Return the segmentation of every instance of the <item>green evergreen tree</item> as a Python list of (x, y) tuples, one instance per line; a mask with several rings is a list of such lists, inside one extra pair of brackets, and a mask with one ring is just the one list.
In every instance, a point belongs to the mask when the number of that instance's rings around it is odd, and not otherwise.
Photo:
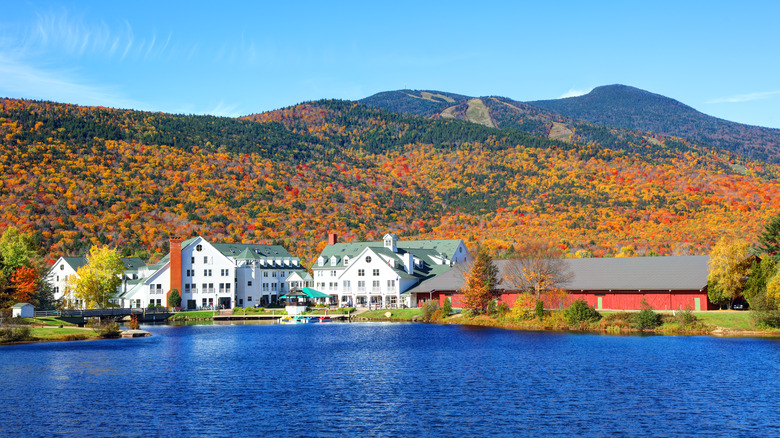
[(181, 306), (181, 296), (178, 290), (174, 288), (171, 292), (168, 297), (168, 306), (176, 308)]
[(758, 244), (758, 253), (767, 255), (776, 262), (780, 262), (780, 214), (770, 219), (769, 223), (766, 224), (764, 231), (759, 237)]

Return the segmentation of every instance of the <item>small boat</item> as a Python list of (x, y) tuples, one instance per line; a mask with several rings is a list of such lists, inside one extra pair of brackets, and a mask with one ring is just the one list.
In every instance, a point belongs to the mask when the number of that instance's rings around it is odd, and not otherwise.
[(279, 321), (280, 324), (291, 324), (296, 322), (294, 317), (292, 316), (283, 316)]
[(319, 322), (321, 323), (332, 322), (332, 318), (331, 317), (326, 315), (327, 316), (320, 316), (319, 318)]
[(305, 322), (310, 323), (319, 323), (320, 321), (320, 319), (318, 317), (314, 316), (308, 316), (310, 317), (305, 317)]

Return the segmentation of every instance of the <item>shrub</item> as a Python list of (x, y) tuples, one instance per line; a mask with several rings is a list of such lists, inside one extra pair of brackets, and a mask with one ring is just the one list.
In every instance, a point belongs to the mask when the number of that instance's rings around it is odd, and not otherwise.
[(431, 321), (435, 312), (440, 309), (437, 301), (432, 300), (428, 300), (422, 305), (420, 314), (421, 318), (425, 323)]
[(32, 340), (34, 339), (31, 334), (31, 330), (30, 327), (23, 326), (16, 328), (8, 328), (0, 329), (0, 341), (5, 342), (14, 342)]
[(532, 294), (528, 293), (523, 293), (518, 296), (513, 305), (512, 311), (510, 316), (515, 319), (526, 320), (533, 318), (534, 313), (534, 299)]
[(437, 321), (443, 319), (443, 314), (441, 309), (436, 309), (431, 316), (430, 320), (433, 321)]
[(98, 320), (93, 320), (89, 322), (89, 327), (93, 329), (100, 337), (105, 338), (111, 338), (118, 337), (120, 333), (119, 325), (115, 322), (101, 322)]
[(698, 321), (697, 317), (693, 314), (690, 307), (685, 307), (687, 308), (676, 313), (675, 318), (677, 322), (681, 327), (685, 327), (690, 326), (694, 324)]
[(539, 300), (537, 300), (535, 306), (535, 311), (536, 317), (540, 320), (542, 320), (544, 316), (544, 305), (543, 301)]
[(584, 299), (576, 299), (564, 312), (564, 316), (569, 324), (576, 324), (584, 322), (595, 322), (601, 319), (602, 317), (594, 308), (590, 307)]
[(471, 318), (474, 316), (473, 312), (469, 309), (465, 309), (461, 312), (462, 318)]
[(771, 311), (754, 311), (752, 317), (754, 322), (757, 327), (766, 328), (780, 328), (780, 311), (775, 310)]
[(642, 310), (641, 310), (633, 315), (632, 320), (634, 326), (640, 330), (653, 329), (661, 325), (661, 316), (653, 311), (651, 307), (643, 297), (641, 304)]
[(491, 300), (488, 304), (486, 313), (489, 315), (493, 315), (497, 313), (498, 309), (496, 300)]
[(449, 297), (445, 298), (444, 303), (441, 310), (442, 310), (442, 316), (447, 317), (453, 313), (451, 302), (450, 298)]

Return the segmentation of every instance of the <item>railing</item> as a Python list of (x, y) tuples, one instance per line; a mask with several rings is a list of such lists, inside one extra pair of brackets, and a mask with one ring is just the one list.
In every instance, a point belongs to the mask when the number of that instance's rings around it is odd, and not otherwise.
[(60, 316), (61, 311), (54, 310), (50, 310), (52, 311), (35, 311), (34, 314), (35, 317), (49, 317), (56, 316), (54, 317)]

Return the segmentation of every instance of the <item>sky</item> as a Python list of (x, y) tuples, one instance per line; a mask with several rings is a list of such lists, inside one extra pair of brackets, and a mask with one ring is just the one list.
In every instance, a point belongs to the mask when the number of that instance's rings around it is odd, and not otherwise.
[(0, 0), (0, 96), (183, 114), (248, 115), (321, 99), (360, 99), (378, 92), (402, 89), (437, 90), (473, 96), (504, 96), (521, 102), (581, 95), (600, 85), (625, 84), (676, 99), (704, 113), (740, 123), (780, 128), (780, 1), (629, 1), (403, 1), (243, 1), (54, 1)]

